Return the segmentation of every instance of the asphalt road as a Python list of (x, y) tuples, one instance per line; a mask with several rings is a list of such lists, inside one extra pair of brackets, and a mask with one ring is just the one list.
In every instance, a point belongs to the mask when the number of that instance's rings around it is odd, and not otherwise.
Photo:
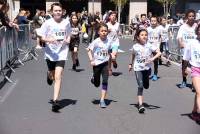
[(155, 82), (150, 81), (150, 88), (144, 91), (145, 102), (146, 109), (145, 114), (139, 114), (135, 106), (137, 103), (137, 85), (134, 73), (128, 73), (128, 65), (130, 57), (130, 49), (132, 45), (132, 41), (128, 40), (121, 40), (121, 49), (125, 51), (124, 53), (120, 53), (117, 60), (119, 67), (115, 70), (113, 69), (116, 75), (109, 78), (108, 101), (107, 100), (108, 106), (106, 109), (101, 109), (98, 104), (100, 93), (100, 88), (96, 88), (90, 83), (90, 79), (92, 72), (92, 68), (90, 67), (86, 51), (82, 45), (80, 48), (80, 52), (79, 57), (81, 66), (79, 68), (79, 72), (75, 72), (71, 70), (72, 65), (70, 57), (66, 64), (64, 73), (60, 101), (61, 99), (62, 108), (58, 114), (51, 111), (51, 105), (49, 102), (53, 95), (53, 87), (46, 84), (46, 74), (47, 68), (41, 51), (39, 54), (38, 61), (34, 60), (26, 62), (24, 66), (20, 66), (14, 70), (17, 72), (11, 74), (11, 79), (16, 83), (6, 83), (0, 90), (0, 134), (200, 134), (200, 125), (193, 121), (188, 116), (192, 109), (193, 103), (194, 93), (192, 93), (190, 88), (180, 89), (177, 86), (181, 81), (180, 67), (173, 65), (171, 67), (159, 66), (159, 80)]

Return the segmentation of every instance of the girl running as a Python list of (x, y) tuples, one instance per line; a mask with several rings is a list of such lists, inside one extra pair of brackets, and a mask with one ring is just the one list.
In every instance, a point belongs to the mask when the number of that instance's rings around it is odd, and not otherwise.
[[(132, 52), (131, 61), (129, 65), (129, 71), (133, 70), (131, 69), (133, 68), (135, 72), (136, 78), (138, 85), (138, 94), (137, 92), (138, 100), (138, 109), (139, 113), (144, 113), (145, 109), (143, 103), (143, 88), (148, 89), (149, 87), (149, 76), (151, 72), (151, 63), (161, 55), (161, 54), (158, 47), (147, 43), (148, 34), (147, 30), (143, 29), (141, 29), (136, 33), (136, 35), (135, 37), (137, 42), (134, 46), (133, 44)], [(155, 54), (152, 58), (152, 53), (156, 53)]]
[[(156, 48), (160, 48), (161, 39), (160, 36), (161, 38), (160, 28), (158, 26), (158, 21), (157, 17), (152, 16), (150, 20), (151, 26), (147, 28), (148, 34), (148, 43), (149, 43), (153, 46), (158, 47)], [(157, 73), (158, 75), (158, 58), (154, 60), (154, 73), (152, 77), (153, 82), (154, 81), (158, 80)], [(154, 52), (153, 55), (155, 55)]]
[(54, 92), (52, 104), (52, 111), (57, 112), (60, 108), (60, 106), (58, 100), (60, 94), (61, 84), (61, 80), (63, 73), (63, 71), (69, 48), (68, 45), (70, 41), (70, 36), (71, 30), (69, 21), (62, 19), (62, 5), (59, 3), (55, 3), (51, 5), (51, 9), (53, 17), (45, 22), (42, 26), (40, 30), (40, 33), (42, 41), (46, 44), (44, 48), (45, 53), (45, 57), (47, 64), (48, 69), (47, 76), (47, 83), (51, 86), (54, 80)]
[(76, 14), (72, 14), (71, 17), (70, 22), (71, 20), (71, 38), (70, 42), (69, 49), (71, 52), (72, 61), (73, 63), (72, 70), (76, 71), (76, 67), (80, 65), (79, 63), (78, 56), (78, 50), (80, 42), (80, 38), (79, 35), (81, 28), (81, 27), (78, 22), (78, 18)]
[[(195, 22), (195, 18), (196, 14), (194, 10), (188, 10), (186, 13), (187, 22), (181, 26), (178, 32), (177, 38), (178, 40), (179, 45), (182, 51), (182, 56), (184, 52), (184, 48), (187, 46), (185, 45), (191, 41), (189, 40), (192, 40), (196, 38), (195, 29), (197, 25)], [(180, 84), (179, 88), (185, 88), (187, 85), (187, 75), (184, 74), (184, 70), (185, 71), (182, 66), (182, 77), (183, 79), (181, 85)], [(184, 60), (182, 60), (182, 65), (183, 65)]]
[[(194, 88), (196, 91), (195, 99), (194, 100), (194, 104), (191, 116), (192, 118), (193, 119), (199, 122), (200, 122), (200, 26), (199, 24), (196, 30), (197, 38), (189, 42), (188, 43), (185, 48), (183, 59), (184, 60), (183, 65), (183, 69), (186, 70), (187, 68), (188, 62), (187, 64), (188, 60), (191, 65), (191, 71), (192, 81)], [(187, 71), (185, 71), (184, 74), (187, 75)]]
[(107, 25), (102, 23), (103, 24), (100, 24), (98, 31), (99, 37), (92, 42), (87, 49), (90, 62), (90, 63), (93, 67), (93, 83), (95, 87), (99, 87), (100, 85), (100, 78), (102, 74), (102, 86), (100, 102), (100, 106), (101, 108), (105, 108), (106, 106), (105, 102), (105, 98), (107, 94), (108, 83), (108, 79), (109, 73), (108, 73), (110, 66), (109, 68), (109, 63), (110, 55), (109, 51), (111, 48), (111, 44), (107, 38), (108, 31), (108, 27)]

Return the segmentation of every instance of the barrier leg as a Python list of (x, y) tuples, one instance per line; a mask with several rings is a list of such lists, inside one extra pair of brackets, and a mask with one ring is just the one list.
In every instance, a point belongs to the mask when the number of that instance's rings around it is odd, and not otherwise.
[(0, 72), (8, 82), (13, 83), (14, 83), (9, 77), (5, 75), (5, 73), (1, 70)]

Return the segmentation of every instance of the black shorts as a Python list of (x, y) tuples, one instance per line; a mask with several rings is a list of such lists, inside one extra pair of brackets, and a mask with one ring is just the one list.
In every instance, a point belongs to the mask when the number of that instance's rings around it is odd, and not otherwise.
[(70, 44), (69, 45), (69, 49), (70, 51), (74, 51), (74, 47), (77, 47), (78, 49), (80, 42), (79, 36), (78, 38), (71, 38)]
[(51, 71), (55, 70), (56, 67), (60, 67), (64, 68), (65, 64), (65, 60), (57, 61), (51, 61), (48, 59), (46, 59), (48, 70)]

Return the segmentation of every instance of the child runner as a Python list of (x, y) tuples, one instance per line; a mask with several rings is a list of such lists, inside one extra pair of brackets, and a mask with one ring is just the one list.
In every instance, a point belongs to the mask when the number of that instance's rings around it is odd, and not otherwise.
[(107, 23), (108, 29), (108, 39), (111, 41), (112, 45), (112, 51), (114, 58), (113, 56), (112, 63), (114, 68), (117, 68), (117, 64), (116, 59), (119, 47), (120, 46), (119, 41), (119, 37), (118, 37), (120, 25), (117, 21), (117, 13), (114, 11), (113, 10), (110, 14), (109, 18), (109, 22)]
[(95, 87), (99, 87), (100, 85), (100, 78), (102, 74), (102, 86), (100, 102), (100, 106), (101, 108), (105, 108), (106, 106), (105, 102), (105, 98), (107, 94), (108, 80), (109, 72), (108, 72), (110, 67), (108, 62), (110, 58), (109, 50), (111, 49), (111, 44), (109, 40), (107, 39), (108, 29), (107, 25), (102, 23), (103, 24), (100, 24), (98, 31), (99, 37), (92, 42), (87, 49), (90, 62), (90, 63), (93, 67), (93, 83)]
[[(149, 43), (154, 46), (158, 48), (160, 48), (160, 41), (161, 43), (160, 36), (161, 38), (160, 28), (158, 26), (158, 21), (157, 17), (153, 16), (150, 20), (151, 26), (147, 28), (148, 34), (148, 43)], [(155, 59), (154, 62), (154, 73), (152, 77), (153, 82), (154, 81), (158, 80), (157, 73), (158, 75), (158, 59)], [(155, 55), (154, 52), (153, 55)]]
[[(164, 53), (166, 57), (167, 61), (166, 65), (168, 66), (170, 65), (169, 56), (169, 48), (168, 44), (169, 36), (168, 32), (169, 30), (169, 25), (167, 25), (167, 21), (165, 17), (162, 17), (161, 20), (161, 25), (159, 26), (160, 28), (161, 36), (161, 40), (160, 49), (161, 53), (165, 52)], [(162, 61), (160, 57), (159, 62), (159, 64), (162, 64)]]
[[(135, 72), (136, 78), (138, 85), (138, 94), (137, 92), (138, 100), (138, 109), (139, 113), (144, 113), (145, 109), (143, 105), (143, 88), (148, 89), (149, 87), (149, 76), (151, 72), (151, 62), (152, 62), (160, 56), (161, 54), (158, 47), (154, 45), (147, 43), (148, 34), (147, 30), (143, 29), (141, 29), (136, 33), (136, 35), (135, 37), (137, 42), (134, 46), (133, 44), (132, 52), (131, 61), (129, 65), (129, 71), (131, 71), (133, 67), (133, 69)], [(152, 58), (152, 53), (157, 53), (153, 56)]]
[(78, 18), (76, 14), (72, 14), (71, 17), (70, 22), (71, 20), (71, 38), (69, 48), (70, 52), (71, 50), (71, 55), (73, 64), (72, 68), (75, 72), (76, 71), (76, 67), (80, 65), (79, 63), (78, 56), (78, 49), (80, 41), (79, 32), (80, 34), (81, 27), (78, 22)]
[[(178, 32), (177, 38), (178, 40), (179, 45), (182, 50), (182, 56), (184, 52), (184, 48), (185, 48), (187, 43), (196, 38), (195, 29), (197, 25), (195, 22), (195, 18), (196, 14), (194, 10), (189, 10), (186, 12), (186, 16), (187, 22), (181, 26)], [(185, 71), (182, 66), (182, 74), (183, 80), (180, 86), (178, 87), (181, 88), (185, 88), (187, 84), (187, 75), (184, 74), (184, 70)], [(183, 65), (184, 60), (182, 60), (182, 65)]]
[(52, 104), (52, 111), (57, 112), (60, 108), (60, 106), (58, 100), (60, 94), (61, 84), (61, 80), (65, 63), (66, 58), (67, 60), (68, 49), (69, 49), (68, 45), (70, 41), (70, 36), (71, 30), (69, 21), (62, 19), (62, 5), (59, 3), (54, 3), (51, 5), (51, 9), (53, 16), (53, 17), (46, 21), (45, 22), (42, 26), (40, 30), (40, 33), (42, 41), (46, 44), (44, 49), (45, 53), (45, 57), (47, 64), (48, 69), (47, 76), (47, 83), (51, 86), (54, 80), (54, 92)]
[[(194, 88), (196, 91), (196, 93), (194, 101), (194, 105), (191, 116), (192, 118), (193, 119), (199, 122), (200, 122), (200, 26), (199, 24), (196, 30), (197, 38), (191, 41), (189, 41), (185, 48), (183, 59), (184, 59), (183, 65), (183, 69), (186, 70), (187, 68), (187, 64), (188, 60), (191, 65), (191, 71), (192, 81)], [(185, 75), (187, 75), (187, 73), (188, 72), (184, 71)]]

